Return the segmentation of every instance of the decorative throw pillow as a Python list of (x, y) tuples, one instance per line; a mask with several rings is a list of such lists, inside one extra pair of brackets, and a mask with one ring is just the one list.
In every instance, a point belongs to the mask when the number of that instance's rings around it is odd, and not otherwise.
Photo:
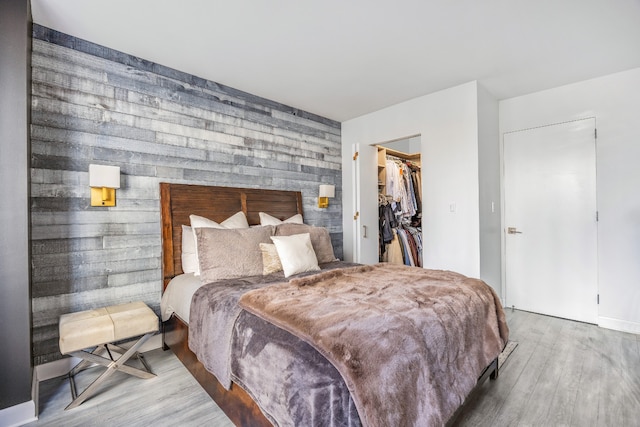
[(315, 252), (312, 245), (309, 233), (286, 236), (270, 236), (275, 246), (282, 265), (285, 277), (288, 277), (294, 274), (310, 271), (315, 271), (320, 270)]
[(233, 229), (239, 229), (250, 228), (244, 212), (240, 211), (220, 223), (201, 216), (195, 215), (193, 214), (189, 216), (194, 239), (195, 253), (197, 269), (193, 272), (195, 276), (200, 275), (198, 253), (198, 247), (195, 243), (197, 241), (196, 234), (196, 229), (199, 228)]
[(181, 255), (182, 269), (184, 273), (193, 273), (195, 274), (198, 270), (198, 260), (196, 254), (196, 248), (194, 235), (192, 229), (188, 226), (182, 225), (182, 246)]
[(241, 211), (240, 211), (226, 219), (220, 223), (201, 216), (195, 215), (189, 215), (191, 227), (202, 228), (206, 227), (209, 228), (235, 229), (244, 228), (250, 228), (245, 214)]
[(196, 228), (196, 232), (201, 282), (208, 283), (224, 279), (262, 275), (263, 271), (262, 255), (259, 243), (270, 243), (270, 236), (274, 233), (272, 226), (241, 229)]
[(317, 227), (304, 224), (281, 224), (276, 226), (275, 235), (278, 236), (285, 236), (304, 233), (309, 233), (311, 238), (312, 245), (317, 257), (317, 260), (319, 264), (335, 261), (338, 259), (335, 257), (331, 241), (330, 235), (327, 229), (323, 227)]
[(301, 214), (297, 214), (290, 217), (284, 220), (281, 220), (268, 214), (263, 212), (259, 212), (260, 225), (276, 225), (284, 223), (290, 223), (303, 224), (303, 218)]
[(259, 246), (262, 254), (263, 270), (263, 275), (267, 275), (275, 272), (282, 271), (283, 269), (281, 262), (276, 249), (275, 244), (271, 243), (260, 243)]

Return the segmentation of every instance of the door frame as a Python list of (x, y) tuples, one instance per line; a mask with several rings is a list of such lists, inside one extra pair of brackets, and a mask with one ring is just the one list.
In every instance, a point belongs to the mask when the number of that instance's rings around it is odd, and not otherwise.
[[(358, 213), (357, 218), (354, 218), (353, 249), (353, 261), (360, 263), (363, 253), (362, 249), (364, 230), (363, 226), (370, 227), (362, 221), (363, 216), (362, 211), (369, 208), (367, 200), (363, 200), (363, 195), (369, 191), (368, 180), (362, 175), (369, 172), (360, 163), (360, 156), (352, 168), (352, 199), (354, 210), (354, 214)], [(424, 155), (423, 150), (424, 139), (420, 133), (417, 133), (379, 142), (354, 143), (351, 147), (352, 157), (363, 149), (374, 149), (378, 146), (414, 138), (420, 137), (420, 149), (421, 159)], [(378, 222), (376, 221), (375, 225), (367, 229), (367, 238), (371, 238), (375, 237), (376, 248), (379, 240), (379, 235)], [(372, 194), (376, 196), (375, 211), (375, 217), (378, 218), (377, 203), (377, 162), (371, 173), (375, 175), (374, 185), (371, 188)], [(422, 212), (424, 212), (424, 186), (422, 186), (423, 195), (421, 193)], [(425, 230), (422, 226), (422, 234), (423, 242)]]
[[(597, 120), (596, 116), (588, 116), (574, 119), (561, 121), (518, 129), (504, 131), (500, 130), (500, 182), (501, 242), (501, 301), (505, 309), (510, 308), (505, 306), (506, 302), (507, 289), (506, 276), (506, 251), (507, 225), (505, 219), (506, 214), (505, 197), (505, 175), (504, 140), (505, 134), (530, 130), (586, 120), (593, 120), (595, 129), (596, 130), (594, 143), (595, 155), (596, 183), (596, 213), (598, 210), (598, 184), (597, 180), (598, 172)], [(596, 270), (596, 281), (597, 291), (599, 295), (599, 270), (599, 228), (596, 220), (596, 255), (597, 259)], [(599, 304), (596, 305), (596, 318), (599, 318)]]

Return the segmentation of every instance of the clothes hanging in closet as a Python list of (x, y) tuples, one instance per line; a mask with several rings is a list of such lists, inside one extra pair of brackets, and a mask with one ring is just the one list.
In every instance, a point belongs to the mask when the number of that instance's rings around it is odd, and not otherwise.
[(395, 202), (400, 204), (400, 209), (402, 216), (411, 218), (421, 211), (420, 193), (421, 189), (420, 179), (420, 168), (415, 164), (397, 159), (388, 157), (385, 164), (386, 172), (386, 180), (385, 184), (386, 192)]
[(392, 229), (393, 238), (389, 244), (387, 244), (386, 249), (382, 258), (381, 261), (396, 264), (404, 264), (403, 250), (402, 249), (395, 229)]
[(403, 248), (404, 258), (404, 264), (406, 265), (422, 267), (422, 250), (421, 229), (416, 227), (402, 226), (397, 229), (397, 233), (400, 235)]
[(414, 266), (422, 266), (422, 242), (421, 227), (411, 226), (409, 218), (403, 217), (398, 203), (390, 200), (390, 196), (381, 196), (379, 198), (379, 261)]
[(393, 237), (392, 229), (397, 227), (397, 222), (391, 205), (385, 200), (379, 198), (379, 232), (380, 240), (381, 244), (387, 244), (391, 242)]

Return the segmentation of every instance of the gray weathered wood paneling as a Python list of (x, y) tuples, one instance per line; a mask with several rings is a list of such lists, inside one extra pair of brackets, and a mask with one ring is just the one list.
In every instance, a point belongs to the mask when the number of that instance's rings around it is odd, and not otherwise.
[[(141, 299), (158, 311), (161, 291), (159, 202), (158, 183), (167, 181), (175, 182), (302, 191), (306, 223), (328, 227), (338, 256), (342, 257), (342, 232), (340, 123), (156, 64), (42, 27), (35, 24), (32, 59), (31, 176), (32, 288), (34, 364), (38, 365), (61, 357), (57, 345), (57, 323), (63, 313)], [(89, 207), (88, 167), (90, 163), (116, 165), (121, 167), (121, 187), (117, 192), (117, 206), (112, 208)], [(315, 202), (320, 183), (336, 184), (336, 196), (328, 209), (318, 209)]]

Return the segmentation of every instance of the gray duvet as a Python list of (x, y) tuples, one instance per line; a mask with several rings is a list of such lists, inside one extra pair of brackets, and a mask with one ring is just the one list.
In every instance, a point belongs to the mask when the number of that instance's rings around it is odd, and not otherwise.
[[(490, 287), (480, 281), (452, 273), (381, 264), (340, 269), (283, 282), (281, 277), (266, 278), (280, 283), (269, 286), (259, 277), (206, 285), (195, 294), (192, 302), (189, 343), (192, 350), (209, 370), (226, 386), (235, 381), (251, 394), (267, 416), (277, 425), (362, 425), (378, 426), (443, 425), (468, 394), (482, 371), (501, 351), (508, 338), (508, 331), (500, 303)], [(328, 268), (338, 268), (338, 262)], [(245, 309), (240, 309), (238, 299)]]
[[(286, 281), (283, 272), (268, 275), (218, 281), (201, 287), (193, 296), (190, 313), (188, 345), (208, 371), (212, 373), (225, 388), (229, 388), (232, 381), (243, 387), (258, 404), (267, 418), (276, 426), (361, 426), (358, 414), (348, 389), (339, 373), (331, 363), (314, 348), (283, 330), (241, 309), (237, 302), (244, 292)], [(341, 262), (321, 264), (323, 270), (351, 267), (356, 264)], [(304, 277), (318, 272), (310, 272), (295, 277)]]

